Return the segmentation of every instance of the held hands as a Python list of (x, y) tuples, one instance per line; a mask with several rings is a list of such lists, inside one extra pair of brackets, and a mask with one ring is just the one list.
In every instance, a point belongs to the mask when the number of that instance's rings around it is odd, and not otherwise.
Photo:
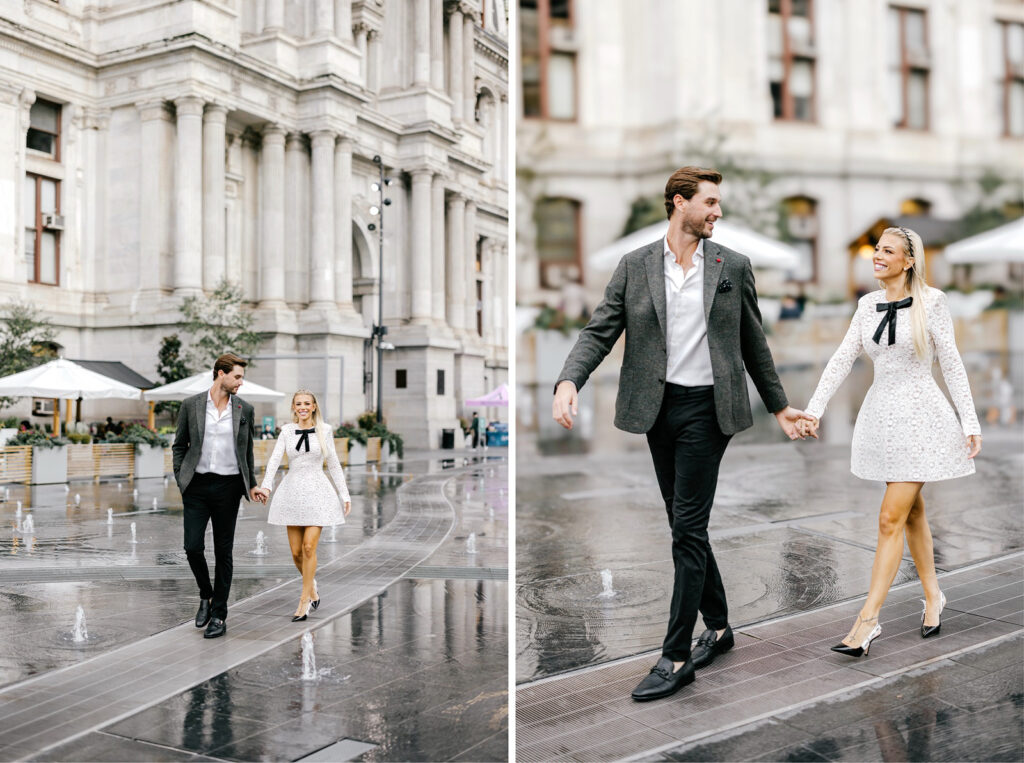
[(552, 406), (553, 419), (569, 431), (573, 428), (573, 416), (578, 415), (578, 394), (575, 384), (568, 380), (563, 380), (557, 385)]
[(270, 491), (259, 487), (255, 487), (250, 490), (249, 495), (250, 501), (266, 504), (267, 501), (270, 495)]
[(351, 501), (345, 501), (344, 504), (344, 514), (346, 517), (349, 515), (351, 508)]
[(800, 410), (788, 406), (774, 414), (780, 426), (787, 436), (792, 440), (799, 438), (803, 439), (809, 436), (817, 438), (818, 419)]

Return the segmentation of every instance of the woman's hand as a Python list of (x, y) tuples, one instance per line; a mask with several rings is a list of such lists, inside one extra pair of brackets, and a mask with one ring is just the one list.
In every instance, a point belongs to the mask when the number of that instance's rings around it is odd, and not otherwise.
[(351, 501), (345, 501), (344, 504), (344, 515), (347, 516), (349, 515), (351, 508)]
[(969, 435), (966, 439), (967, 446), (969, 450), (968, 458), (972, 459), (981, 451), (982, 443), (982, 439), (981, 435)]
[(802, 439), (809, 436), (817, 439), (818, 437), (817, 431), (820, 421), (819, 419), (812, 417), (809, 419), (801, 419), (796, 422), (797, 433)]

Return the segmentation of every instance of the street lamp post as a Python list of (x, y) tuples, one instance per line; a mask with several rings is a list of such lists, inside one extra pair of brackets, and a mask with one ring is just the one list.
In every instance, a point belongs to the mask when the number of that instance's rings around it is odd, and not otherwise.
[(379, 180), (371, 185), (372, 190), (378, 193), (378, 205), (371, 206), (369, 211), (372, 216), (379, 216), (379, 224), (371, 223), (367, 226), (370, 231), (378, 230), (379, 255), (378, 260), (379, 269), (378, 278), (378, 319), (373, 328), (372, 336), (376, 343), (377, 357), (377, 372), (376, 419), (379, 424), (382, 420), (382, 371), (384, 344), (384, 338), (387, 333), (387, 327), (383, 325), (383, 260), (384, 238), (384, 207), (392, 204), (391, 199), (384, 196), (385, 188), (392, 184), (392, 180), (384, 176), (383, 162), (379, 155), (374, 155), (373, 162), (378, 166)]

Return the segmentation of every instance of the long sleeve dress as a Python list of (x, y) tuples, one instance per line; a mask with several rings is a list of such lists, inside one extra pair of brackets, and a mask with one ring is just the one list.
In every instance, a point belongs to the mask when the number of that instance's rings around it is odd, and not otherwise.
[[(928, 352), (924, 359), (917, 357), (913, 344), (909, 309), (896, 310), (895, 341), (890, 345), (888, 324), (877, 342), (873, 339), (886, 311), (879, 311), (877, 306), (886, 302), (884, 289), (862, 296), (844, 340), (827, 365), (806, 411), (818, 419), (863, 350), (874, 363), (874, 380), (860, 408), (854, 430), (851, 451), (851, 472), (864, 480), (895, 482), (930, 482), (966, 476), (975, 473), (974, 461), (968, 458), (965, 436), (981, 434), (965, 368), (956, 347), (952, 319), (943, 292), (926, 286), (924, 300), (927, 320)], [(932, 376), (931, 368), (936, 356), (951, 397), (959, 414), (959, 420)]]
[(351, 501), (343, 471), (336, 452), (332, 432), (325, 430), (324, 437), (327, 446), (326, 463), (334, 483), (333, 487), (323, 470), (323, 459), (318, 437), (313, 429), (299, 430), (298, 424), (288, 423), (283, 426), (272, 454), (268, 462), (261, 488), (272, 489), (275, 476), (286, 450), (289, 458), (289, 469), (276, 490), (272, 494), (267, 522), (274, 525), (311, 526), (331, 526), (345, 523), (342, 503)]

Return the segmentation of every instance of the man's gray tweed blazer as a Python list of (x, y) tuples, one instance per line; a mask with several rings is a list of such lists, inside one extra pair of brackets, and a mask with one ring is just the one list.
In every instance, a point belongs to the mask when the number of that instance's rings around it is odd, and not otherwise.
[[(667, 366), (666, 311), (663, 239), (626, 254), (620, 261), (591, 320), (581, 332), (560, 373), (559, 380), (572, 380), (579, 391), (613, 346), (621, 333), (626, 333), (623, 363), (620, 374), (614, 424), (618, 429), (643, 434), (653, 427), (662, 403)], [(747, 257), (705, 239), (704, 246), (704, 308), (714, 381), (714, 394), (719, 427), (727, 435), (749, 428), (753, 422), (744, 370), (749, 373), (769, 412), (776, 412), (789, 405), (777, 375), (763, 331), (751, 265)]]

